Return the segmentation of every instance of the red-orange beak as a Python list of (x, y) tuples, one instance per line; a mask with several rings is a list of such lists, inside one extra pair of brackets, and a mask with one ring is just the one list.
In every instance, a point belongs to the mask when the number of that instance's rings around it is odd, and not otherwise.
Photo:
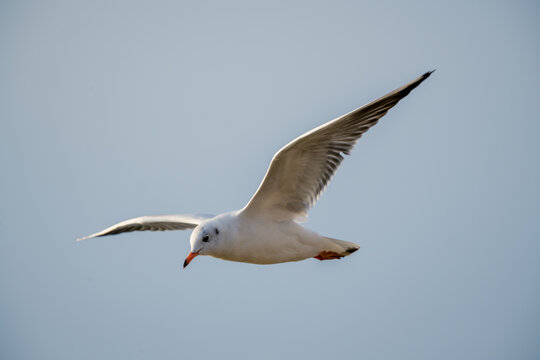
[(185, 268), (193, 259), (194, 258), (200, 254), (197, 252), (190, 252), (186, 258), (184, 263), (183, 268)]

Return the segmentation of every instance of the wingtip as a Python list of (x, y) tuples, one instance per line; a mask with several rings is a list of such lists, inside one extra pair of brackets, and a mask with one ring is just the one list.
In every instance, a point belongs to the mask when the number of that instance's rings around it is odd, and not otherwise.
[(76, 239), (76, 242), (80, 242), (88, 239), (96, 237), (95, 235), (91, 235), (82, 237)]
[(426, 72), (414, 81), (412, 83), (408, 84), (409, 86), (412, 85), (411, 91), (413, 89), (429, 77), (436, 69), (434, 69)]

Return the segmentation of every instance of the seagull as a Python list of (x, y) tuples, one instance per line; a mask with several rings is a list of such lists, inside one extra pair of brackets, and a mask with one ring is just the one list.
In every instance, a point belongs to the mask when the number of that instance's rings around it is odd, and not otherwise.
[(304, 260), (310, 258), (321, 260), (340, 259), (353, 253), (360, 248), (357, 244), (320, 235), (299, 224), (306, 219), (309, 209), (314, 205), (329, 183), (345, 156), (349, 155), (359, 138), (404, 97), (431, 75), (433, 71), (429, 71), (411, 82), (366, 105), (302, 134), (279, 150), (273, 157), (266, 174), (254, 195), (243, 209), (229, 212), (217, 216), (203, 215), (173, 215), (143, 216), (123, 221), (91, 235), (77, 239), (76, 241), (133, 231), (157, 231), (193, 229), (190, 238), (191, 250), (183, 264), (184, 269), (197, 255), (206, 255), (225, 260), (257, 264), (272, 264)]

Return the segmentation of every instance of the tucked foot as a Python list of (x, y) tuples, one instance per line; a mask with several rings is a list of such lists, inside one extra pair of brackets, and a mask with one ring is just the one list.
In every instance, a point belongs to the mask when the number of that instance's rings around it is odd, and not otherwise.
[(325, 251), (327, 250), (321, 251), (317, 256), (313, 257), (321, 261), (326, 260), (341, 259), (341, 258), (350, 254), (359, 249), (357, 248), (350, 248), (346, 250), (344, 254), (340, 254), (332, 251)]
[(343, 257), (343, 255), (341, 255), (335, 252), (329, 251), (323, 251), (313, 258), (320, 260), (320, 261), (325, 260), (339, 259)]

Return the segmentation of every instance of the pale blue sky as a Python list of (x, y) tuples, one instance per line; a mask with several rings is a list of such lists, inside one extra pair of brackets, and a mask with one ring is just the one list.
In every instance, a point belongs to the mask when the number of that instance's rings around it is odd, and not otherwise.
[[(324, 2), (302, 1), (4, 1), (0, 2), (0, 294), (0, 359), (274, 359), (278, 358), (403, 359), (536, 359), (540, 358), (540, 201), (539, 120), (540, 8), (536, 1), (457, 1), (438, 4), (430, 1)], [(134, 233), (77, 244), (74, 239), (136, 215), (173, 213), (216, 213), (241, 208), (255, 191), (275, 151), (299, 134), (372, 100), (434, 68), (438, 70), (363, 137), (311, 213), (307, 226), (325, 235), (359, 243), (362, 249), (344, 260), (323, 262), (314, 260), (271, 266), (248, 265), (199, 256), (184, 272), (180, 268), (189, 249), (189, 232)]]

